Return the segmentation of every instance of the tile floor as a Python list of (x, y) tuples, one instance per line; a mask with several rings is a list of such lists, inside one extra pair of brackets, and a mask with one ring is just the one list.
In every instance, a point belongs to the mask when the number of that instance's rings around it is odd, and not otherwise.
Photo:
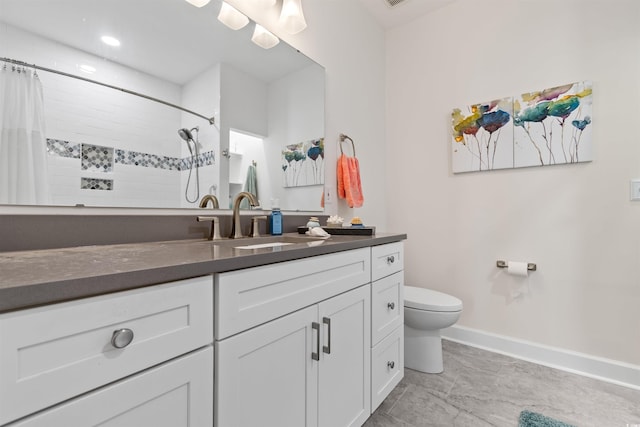
[(430, 426), (456, 427), (469, 426), (477, 427), (490, 426), (517, 427), (519, 413), (526, 408), (579, 427), (640, 427), (640, 391), (557, 370), (449, 341), (443, 340), (445, 371), (441, 374), (424, 374), (406, 368), (404, 379), (365, 423), (365, 427), (407, 427)]

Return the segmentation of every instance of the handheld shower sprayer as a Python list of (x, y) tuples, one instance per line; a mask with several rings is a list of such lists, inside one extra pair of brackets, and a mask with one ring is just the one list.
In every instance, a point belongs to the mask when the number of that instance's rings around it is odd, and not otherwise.
[(179, 135), (184, 141), (189, 142), (189, 140), (193, 140), (193, 137), (192, 130), (194, 130), (198, 131), (198, 127), (196, 127), (191, 130), (184, 128), (179, 129), (178, 132)]
[[(199, 145), (198, 137), (199, 127), (197, 126), (191, 129), (184, 128), (178, 129), (178, 135), (185, 141), (190, 152), (191, 158), (189, 173), (185, 190), (185, 198), (189, 203), (193, 203), (199, 201), (199, 175), (198, 170), (199, 152), (198, 143)], [(188, 193), (192, 171), (193, 171), (194, 163), (196, 168), (196, 197), (192, 200), (189, 198)], [(193, 135), (194, 130), (196, 133), (196, 140), (194, 140)]]

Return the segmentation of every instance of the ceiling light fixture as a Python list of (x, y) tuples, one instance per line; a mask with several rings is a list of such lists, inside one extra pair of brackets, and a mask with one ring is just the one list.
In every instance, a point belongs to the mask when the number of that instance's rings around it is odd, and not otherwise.
[(238, 30), (242, 28), (248, 24), (249, 18), (227, 3), (223, 1), (222, 6), (220, 12), (217, 19), (228, 27), (234, 30)]
[(307, 26), (303, 13), (301, 0), (283, 0), (283, 3), (280, 18), (280, 23), (287, 32), (291, 34), (295, 34), (305, 29)]
[(101, 39), (102, 42), (108, 45), (113, 47), (117, 47), (121, 44), (119, 40), (111, 36), (102, 36)]
[(189, 3), (199, 8), (204, 6), (209, 3), (210, 0), (185, 0)]
[(255, 29), (253, 35), (251, 39), (255, 44), (265, 49), (269, 49), (275, 46), (279, 43), (279, 39), (274, 35), (259, 24), (255, 24)]

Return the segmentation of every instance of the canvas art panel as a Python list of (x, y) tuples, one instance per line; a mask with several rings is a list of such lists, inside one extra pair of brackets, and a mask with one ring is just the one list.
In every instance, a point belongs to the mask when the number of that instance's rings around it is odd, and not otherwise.
[(539, 166), (592, 161), (592, 82), (584, 81), (551, 88), (536, 92), (522, 94), (514, 99), (514, 133), (515, 167)]
[(513, 133), (512, 118), (513, 98), (504, 98), (485, 103), (472, 105), (461, 109), (454, 109), (452, 114), (453, 134), (453, 141), (452, 164), (454, 173), (460, 172), (477, 171), (509, 168), (513, 168)]
[(282, 160), (283, 182), (283, 187), (297, 187), (324, 184), (324, 138), (320, 138), (312, 140), (288, 145), (282, 150)]

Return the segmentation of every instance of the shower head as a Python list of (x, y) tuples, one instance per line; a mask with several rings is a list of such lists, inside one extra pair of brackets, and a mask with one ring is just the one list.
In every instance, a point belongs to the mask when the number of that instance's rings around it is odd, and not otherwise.
[(188, 142), (191, 140), (193, 140), (193, 136), (190, 130), (189, 130), (185, 128), (182, 128), (178, 130), (178, 133), (181, 138), (187, 142)]

